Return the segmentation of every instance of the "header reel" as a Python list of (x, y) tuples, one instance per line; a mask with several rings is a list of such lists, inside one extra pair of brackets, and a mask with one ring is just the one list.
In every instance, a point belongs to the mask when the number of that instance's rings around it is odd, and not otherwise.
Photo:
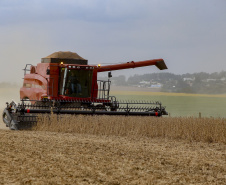
[(154, 102), (134, 101), (125, 102), (127, 101), (122, 101), (120, 102), (112, 100), (110, 103), (103, 103), (99, 101), (58, 101), (54, 100), (50, 101), (38, 101), (37, 100), (35, 104), (31, 104), (29, 101), (23, 100), (20, 104), (16, 104), (13, 100), (11, 103), (7, 103), (7, 106), (3, 112), (3, 121), (6, 125), (8, 127), (12, 130), (16, 130), (25, 128), (28, 128), (37, 123), (37, 116), (43, 114), (56, 114), (61, 115), (61, 114), (84, 115), (111, 115), (132, 116), (151, 116), (160, 117), (163, 115), (169, 115), (159, 101)]

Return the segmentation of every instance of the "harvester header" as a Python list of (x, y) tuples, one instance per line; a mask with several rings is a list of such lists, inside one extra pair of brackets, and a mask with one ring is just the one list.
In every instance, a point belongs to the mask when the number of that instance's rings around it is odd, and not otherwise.
[(161, 70), (168, 69), (163, 59), (148, 60), (135, 62), (133, 61), (120, 64), (102, 66), (88, 65), (88, 61), (77, 54), (72, 52), (60, 52), (56, 52), (48, 56), (41, 59), (41, 63), (36, 64), (38, 65), (26, 64), (24, 71), (24, 78), (23, 85), (20, 89), (20, 93), (21, 103), (18, 104), (14, 102), (8, 103), (3, 113), (3, 120), (7, 126), (13, 129), (19, 129), (24, 123), (25, 125), (37, 122), (37, 114), (48, 113), (52, 112), (58, 114), (70, 114), (101, 115), (117, 115), (140, 116), (158, 116), (166, 115), (167, 113), (159, 101), (147, 102), (118, 102), (115, 96), (110, 96), (110, 88), (111, 82), (109, 79), (105, 80), (98, 80), (97, 77), (99, 72), (119, 70), (133, 68), (156, 65)]

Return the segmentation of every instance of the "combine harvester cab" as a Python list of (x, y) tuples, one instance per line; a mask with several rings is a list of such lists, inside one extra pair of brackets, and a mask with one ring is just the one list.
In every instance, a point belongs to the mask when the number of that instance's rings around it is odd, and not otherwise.
[[(44, 58), (35, 66), (28, 64), (25, 66), (24, 73), (24, 79), (23, 86), (20, 90), (20, 94), (21, 102), (18, 104), (14, 102), (7, 103), (7, 106), (3, 112), (3, 120), (7, 127), (11, 129), (16, 130), (25, 126), (29, 126), (36, 122), (37, 122), (37, 115), (46, 113), (67, 114), (101, 115), (116, 115), (139, 116), (158, 116), (167, 115), (165, 109), (160, 102), (118, 102), (115, 97), (109, 95), (111, 80), (97, 80), (97, 74), (101, 72), (118, 70), (155, 65), (161, 70), (167, 69), (167, 68), (163, 59), (158, 59), (135, 62), (130, 62), (114, 65), (100, 66), (88, 65), (88, 61), (80, 56), (76, 53), (68, 52), (56, 52)], [(111, 77), (111, 73), (109, 72), (109, 78)]]

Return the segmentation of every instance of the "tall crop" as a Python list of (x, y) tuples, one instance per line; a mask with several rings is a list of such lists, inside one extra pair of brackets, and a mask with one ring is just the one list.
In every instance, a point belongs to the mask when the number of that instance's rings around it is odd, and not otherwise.
[(32, 129), (37, 130), (58, 132), (77, 133), (82, 134), (105, 135), (125, 136), (134, 137), (145, 137), (152, 138), (156, 137), (176, 139), (183, 139), (191, 141), (218, 142), (226, 143), (226, 120), (219, 118), (195, 118), (191, 117), (185, 118), (177, 117), (179, 118), (174, 118), (138, 117), (114, 116), (85, 116), (79, 115), (75, 116), (71, 115), (55, 115), (45, 115), (39, 116), (37, 125)]

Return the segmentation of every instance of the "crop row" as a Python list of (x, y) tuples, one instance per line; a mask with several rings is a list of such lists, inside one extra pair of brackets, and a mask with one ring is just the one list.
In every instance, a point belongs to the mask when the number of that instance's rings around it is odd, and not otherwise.
[(135, 137), (146, 137), (151, 138), (158, 137), (163, 138), (180, 139), (192, 141), (215, 142), (221, 142), (226, 143), (226, 120), (219, 118), (204, 118), (182, 117), (173, 118), (169, 117), (165, 118), (145, 117), (137, 117), (115, 116), (85, 116), (79, 115), (75, 116), (71, 115), (44, 115), (39, 116), (37, 124), (33, 129), (43, 131), (63, 132), (70, 133), (88, 134), (97, 135), (107, 135)]

